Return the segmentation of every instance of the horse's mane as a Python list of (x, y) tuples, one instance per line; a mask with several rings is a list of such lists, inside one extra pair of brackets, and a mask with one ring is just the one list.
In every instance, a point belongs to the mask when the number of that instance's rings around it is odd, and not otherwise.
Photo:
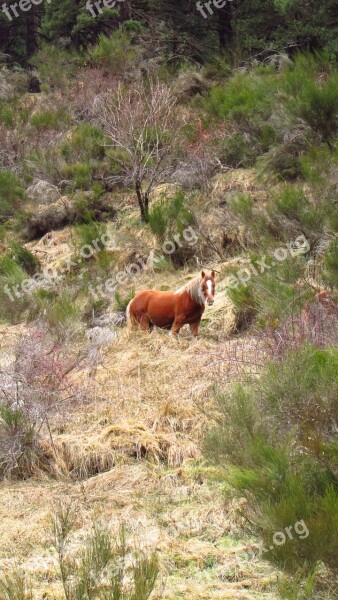
[(205, 302), (203, 294), (201, 292), (201, 287), (202, 277), (198, 276), (190, 281), (175, 292), (176, 295), (181, 294), (185, 292), (189, 293), (189, 294), (194, 301), (201, 305), (203, 305)]

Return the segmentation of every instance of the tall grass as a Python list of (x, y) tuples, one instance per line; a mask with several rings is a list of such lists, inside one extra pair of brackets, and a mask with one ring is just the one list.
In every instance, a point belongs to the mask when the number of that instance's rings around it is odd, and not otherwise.
[(73, 533), (76, 528), (76, 516), (74, 510), (70, 505), (62, 506), (52, 516), (53, 544), (58, 555), (60, 574), (66, 600), (116, 599), (133, 600), (147, 600), (153, 592), (159, 572), (159, 568), (157, 555), (153, 552), (148, 555), (136, 551), (130, 556), (130, 550), (127, 545), (126, 532), (123, 525), (115, 539), (107, 523), (103, 521), (93, 523), (92, 531), (88, 535), (81, 548), (76, 554), (69, 552)]

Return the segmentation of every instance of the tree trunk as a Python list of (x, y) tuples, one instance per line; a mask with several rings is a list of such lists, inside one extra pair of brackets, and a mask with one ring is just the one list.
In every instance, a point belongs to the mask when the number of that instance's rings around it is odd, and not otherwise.
[(223, 49), (231, 45), (234, 35), (232, 23), (232, 17), (233, 17), (231, 4), (228, 1), (223, 9), (219, 9), (219, 22), (218, 27), (220, 48)]
[(136, 193), (139, 206), (141, 215), (141, 221), (147, 223), (148, 223), (149, 218), (148, 209), (149, 202), (148, 195), (147, 193), (143, 194), (140, 181), (136, 181), (135, 187), (136, 189)]
[(38, 50), (39, 44), (39, 10), (38, 6), (32, 5), (29, 11), (26, 16), (26, 48), (28, 59)]
[(147, 191), (144, 196), (144, 200), (145, 214), (146, 221), (148, 224), (149, 220), (149, 194)]
[(0, 17), (0, 52), (4, 53), (8, 53), (10, 44), (10, 29), (8, 19), (7, 21), (5, 17), (1, 16)]
[(125, 0), (121, 3), (120, 7), (121, 11), (121, 18), (122, 22), (129, 20), (132, 18), (132, 9), (131, 0)]

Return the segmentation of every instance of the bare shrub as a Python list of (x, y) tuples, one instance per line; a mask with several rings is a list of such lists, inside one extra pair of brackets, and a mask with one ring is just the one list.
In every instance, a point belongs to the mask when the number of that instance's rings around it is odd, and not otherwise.
[(169, 87), (158, 82), (151, 82), (140, 85), (139, 89), (126, 90), (121, 84), (115, 94), (102, 94), (96, 98), (93, 108), (93, 117), (103, 129), (109, 140), (108, 146), (112, 148), (111, 155), (116, 165), (116, 173), (110, 177), (111, 181), (119, 182), (135, 190), (142, 220), (148, 222), (150, 196), (155, 187), (161, 183), (167, 181), (174, 169), (178, 136), (180, 131), (174, 109), (176, 101)]
[(74, 392), (67, 380), (67, 374), (72, 365), (68, 350), (55, 346), (52, 339), (48, 339), (44, 331), (31, 327), (28, 332), (20, 338), (14, 349), (14, 359), (9, 367), (0, 372), (1, 379), (0, 384), (0, 476), (8, 478), (13, 477), (26, 478), (41, 471), (53, 471), (54, 467), (55, 451), (50, 424), (51, 415), (61, 418), (66, 401)]
[(318, 348), (322, 348), (330, 346), (338, 347), (338, 328), (337, 309), (332, 305), (326, 306), (317, 298), (306, 305), (300, 314), (292, 316), (284, 320), (276, 330), (269, 328), (262, 335), (266, 346), (271, 352), (272, 358), (277, 359), (284, 357), (287, 352), (301, 348), (306, 343)]

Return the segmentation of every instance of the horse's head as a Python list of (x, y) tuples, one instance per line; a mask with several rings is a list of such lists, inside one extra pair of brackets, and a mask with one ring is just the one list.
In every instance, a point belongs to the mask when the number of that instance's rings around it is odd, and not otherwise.
[(211, 275), (206, 275), (204, 271), (202, 271), (201, 277), (202, 275), (201, 285), (202, 293), (205, 299), (205, 302), (210, 306), (214, 303), (215, 287), (215, 273), (216, 272), (212, 271)]

